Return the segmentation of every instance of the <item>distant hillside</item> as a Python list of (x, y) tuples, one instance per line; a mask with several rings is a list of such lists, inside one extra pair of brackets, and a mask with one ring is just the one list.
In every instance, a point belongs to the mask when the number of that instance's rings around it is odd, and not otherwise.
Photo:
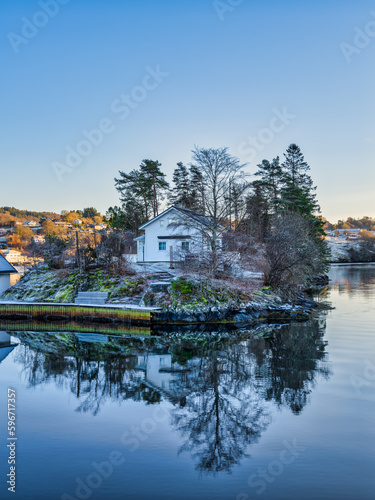
[(6, 207), (0, 207), (0, 221), (1, 219), (1, 215), (14, 218), (18, 220), (38, 220), (43, 217), (52, 218), (60, 218), (60, 215), (52, 212), (38, 212), (26, 210), (21, 210), (14, 207), (10, 207), (4, 206)]
[(350, 217), (345, 220), (340, 220), (335, 224), (327, 222), (325, 228), (329, 230), (334, 229), (348, 229), (348, 230), (356, 228), (363, 230), (371, 231), (375, 231), (375, 219), (371, 217), (366, 216), (356, 219)]

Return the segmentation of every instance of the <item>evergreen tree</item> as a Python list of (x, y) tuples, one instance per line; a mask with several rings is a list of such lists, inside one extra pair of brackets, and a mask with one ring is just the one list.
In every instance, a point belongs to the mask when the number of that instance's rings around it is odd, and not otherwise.
[(263, 160), (261, 164), (258, 165), (258, 171), (254, 174), (260, 178), (259, 181), (256, 181), (258, 186), (262, 186), (263, 195), (265, 200), (269, 205), (268, 212), (276, 212), (279, 206), (280, 191), (283, 180), (283, 172), (279, 157), (275, 157), (271, 163), (267, 160)]
[(160, 170), (161, 165), (158, 161), (148, 160), (143, 160), (140, 166), (139, 170), (134, 169), (128, 174), (119, 170), (120, 178), (115, 178), (116, 189), (120, 194), (120, 201), (125, 204), (132, 199), (132, 204), (140, 207), (142, 204), (142, 212), (144, 211), (146, 219), (148, 221), (152, 214), (155, 218), (158, 214), (160, 203), (163, 198), (163, 192), (170, 186), (165, 179), (166, 175)]
[(322, 266), (321, 270), (323, 271), (327, 265), (330, 252), (329, 248), (324, 239), (325, 233), (323, 227), (325, 222), (318, 215), (320, 208), (316, 198), (316, 187), (313, 186), (313, 182), (309, 174), (310, 166), (305, 162), (304, 157), (299, 147), (295, 144), (291, 144), (284, 155), (285, 159), (283, 166), (283, 186), (280, 193), (280, 206), (285, 210), (298, 213), (305, 217), (309, 222), (312, 234), (315, 235), (315, 241), (319, 249)]
[(245, 221), (247, 214), (247, 200), (246, 195), (251, 185), (248, 181), (240, 181), (238, 182), (230, 182), (227, 198), (226, 202), (228, 207), (228, 230), (236, 232), (244, 232), (244, 227)]
[(270, 218), (270, 207), (263, 182), (259, 180), (252, 182), (252, 187), (253, 191), (250, 196), (247, 197), (246, 203), (247, 215), (245, 223), (246, 233), (258, 240), (264, 241), (269, 230)]
[(321, 211), (316, 199), (316, 189), (313, 185), (313, 182), (309, 174), (310, 166), (305, 162), (304, 157), (299, 147), (295, 144), (291, 144), (284, 155), (285, 160), (282, 166), (283, 170), (282, 178), (283, 186), (280, 193), (280, 203), (283, 208), (290, 211), (298, 212), (302, 214), (311, 216), (315, 213)]
[(181, 162), (179, 162), (173, 174), (173, 185), (172, 192), (170, 196), (170, 200), (173, 205), (178, 205), (185, 208), (190, 208), (191, 202), (191, 193), (190, 176), (187, 167)]
[(93, 219), (95, 217), (100, 216), (100, 213), (93, 207), (86, 207), (88, 208), (84, 208), (82, 213), (82, 217), (87, 218)]
[(150, 193), (150, 197), (152, 206), (153, 216), (155, 217), (158, 215), (159, 211), (160, 202), (163, 198), (163, 192), (169, 188), (169, 183), (165, 179), (166, 175), (160, 170), (161, 164), (157, 161), (149, 160), (145, 159), (140, 166), (140, 179), (144, 186), (146, 191)]
[(203, 177), (202, 173), (198, 167), (194, 165), (190, 165), (189, 174), (190, 172), (190, 186), (191, 194), (190, 209), (203, 214), (205, 213), (204, 199), (205, 197), (205, 186)]
[(126, 202), (119, 206), (110, 207), (106, 214), (106, 219), (108, 223), (113, 229), (130, 231), (138, 235), (138, 228), (149, 220), (146, 218), (145, 211), (143, 204), (138, 201), (133, 197), (129, 196)]
[(305, 162), (304, 157), (298, 145), (292, 143), (287, 149), (286, 153), (284, 153), (285, 160), (283, 164), (284, 173), (289, 182), (293, 184), (301, 187), (305, 186), (311, 188), (312, 184), (311, 177), (306, 173), (310, 170), (310, 166)]
[(204, 186), (203, 177), (199, 169), (193, 165), (188, 168), (180, 162), (179, 162), (173, 174), (173, 185), (172, 192), (170, 196), (170, 200), (173, 205), (177, 205), (203, 214), (204, 202)]

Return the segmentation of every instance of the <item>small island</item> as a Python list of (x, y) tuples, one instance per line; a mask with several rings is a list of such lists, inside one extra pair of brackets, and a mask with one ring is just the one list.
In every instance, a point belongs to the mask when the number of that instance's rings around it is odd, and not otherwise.
[[(107, 310), (98, 316), (111, 321), (110, 311), (118, 313), (118, 308), (135, 311), (148, 310), (153, 324), (206, 324), (215, 323), (240, 324), (263, 320), (283, 321), (306, 320), (317, 305), (305, 293), (328, 283), (325, 274), (329, 260), (329, 251), (323, 227), (325, 222), (320, 216), (313, 182), (308, 172), (310, 168), (298, 146), (291, 143), (284, 156), (284, 163), (278, 157), (259, 164), (253, 181), (239, 159), (230, 155), (227, 148), (212, 149), (194, 148), (190, 167), (178, 162), (170, 187), (158, 161), (144, 160), (139, 168), (127, 173), (120, 171), (115, 186), (120, 195), (121, 206), (110, 207), (104, 218), (93, 208), (63, 213), (59, 221), (47, 217), (40, 221), (41, 234), (37, 234), (35, 221), (16, 226), (9, 239), (13, 242), (31, 239), (25, 246), (30, 258), (36, 261), (17, 284), (5, 291), (1, 299), (8, 303), (90, 305), (90, 293), (93, 307), (98, 304), (99, 293)], [(54, 310), (48, 316), (64, 317)], [(132, 313), (125, 319), (132, 321)]]

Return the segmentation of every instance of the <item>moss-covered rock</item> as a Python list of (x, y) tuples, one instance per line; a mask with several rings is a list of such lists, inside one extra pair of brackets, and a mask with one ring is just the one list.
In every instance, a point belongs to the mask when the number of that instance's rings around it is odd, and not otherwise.
[(143, 292), (146, 281), (143, 277), (131, 276), (133, 277), (115, 276), (108, 274), (104, 269), (93, 269), (88, 272), (81, 274), (76, 270), (50, 270), (46, 265), (38, 265), (33, 268), (15, 285), (9, 289), (3, 294), (2, 299), (9, 300), (36, 302), (73, 303), (79, 291), (99, 291), (108, 293), (110, 299), (114, 298), (118, 300), (125, 297), (133, 297)]

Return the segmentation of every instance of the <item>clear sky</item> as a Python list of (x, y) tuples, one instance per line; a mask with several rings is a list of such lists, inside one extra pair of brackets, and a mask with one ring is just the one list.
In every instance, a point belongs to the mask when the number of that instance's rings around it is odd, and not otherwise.
[(194, 145), (205, 147), (228, 146), (230, 153), (248, 163), (248, 172), (255, 172), (257, 163), (282, 154), (292, 141), (300, 146), (311, 169), (323, 215), (332, 221), (349, 216), (375, 216), (374, 190), (375, 172), (373, 162), (375, 143), (374, 105), (375, 79), (375, 4), (369, 1), (347, 0), (242, 0), (197, 0), (181, 1), (153, 0), (2, 0), (0, 22), (1, 86), (1, 149), (0, 204), (24, 209), (57, 211), (94, 206), (102, 212), (119, 201), (113, 180), (119, 169), (129, 171), (146, 158), (159, 160), (170, 179), (177, 161), (189, 162)]

